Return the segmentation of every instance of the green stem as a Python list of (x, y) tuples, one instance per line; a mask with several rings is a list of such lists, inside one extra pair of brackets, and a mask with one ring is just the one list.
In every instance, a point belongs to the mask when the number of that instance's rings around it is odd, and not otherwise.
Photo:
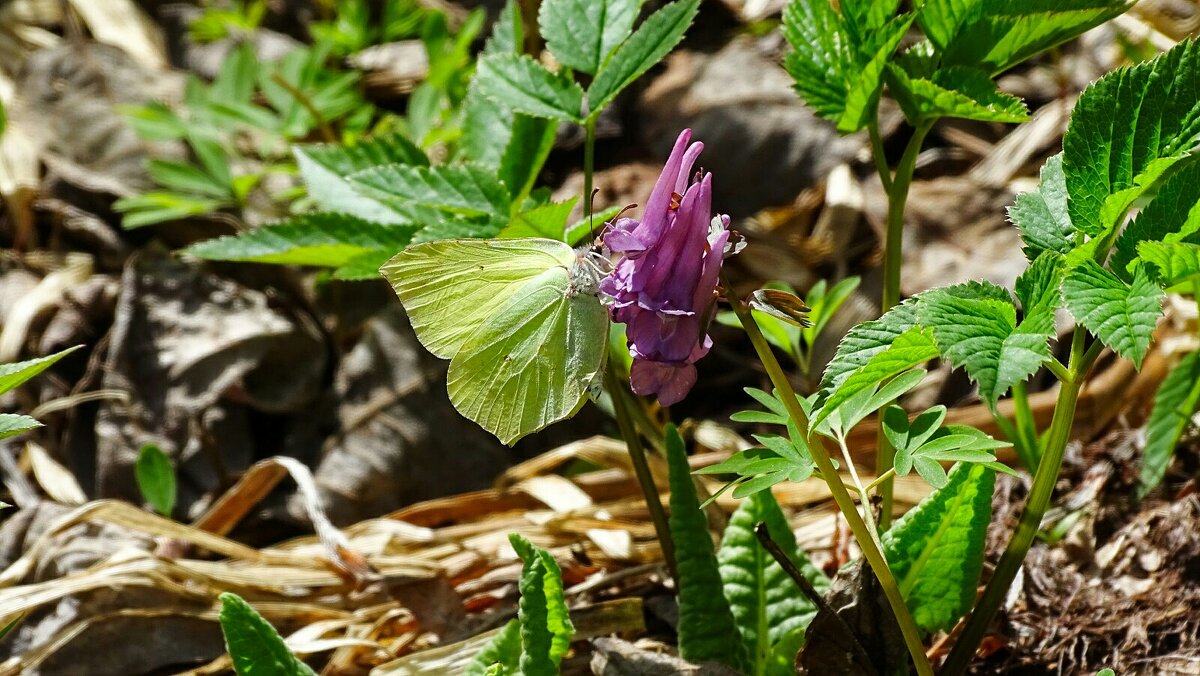
[[(868, 564), (877, 578), (894, 613), (919, 676), (932, 676), (933, 672), (925, 651), (920, 635), (882, 551), (877, 545), (871, 532), (856, 508), (854, 501), (833, 465), (829, 453), (820, 437), (813, 436), (810, 441), (810, 451), (821, 476), (826, 482), (835, 502), (845, 518)], [(808, 436), (808, 420), (789, 381), (749, 310), (736, 295), (731, 285), (725, 282), (726, 295), (731, 304), (789, 415), (803, 436)]]
[(1032, 472), (1038, 465), (1040, 461), (1039, 435), (1031, 406), (1029, 402), (1026, 384), (1022, 382), (1013, 386), (1012, 393), (1014, 404), (1014, 420), (1017, 432), (1016, 447), (1027, 470)]
[(1019, 522), (984, 591), (940, 672), (944, 676), (956, 676), (966, 671), (1005, 597), (1040, 529), (1041, 522), (1048, 508), (1058, 477), (1074, 420), (1079, 396), (1087, 373), (1101, 351), (1094, 346), (1085, 352), (1083, 348), (1086, 332), (1081, 328), (1076, 330), (1073, 340), (1069, 366), (1070, 378), (1061, 384), (1049, 433)]
[(885, 192), (891, 193), (892, 185), (892, 176), (887, 162), (882, 139), (878, 125), (878, 120), (874, 119), (868, 126), (873, 158), (875, 162), (877, 172)]
[(596, 131), (596, 121), (595, 116), (589, 116), (585, 122), (584, 169), (584, 217), (589, 220), (589, 232), (594, 229), (590, 220), (593, 208), (592, 202), (594, 163), (594, 151)]
[[(932, 126), (932, 122), (923, 122), (916, 127), (897, 168), (895, 175), (888, 186), (888, 209), (885, 244), (884, 277), (881, 305), (881, 315), (900, 302), (900, 281), (901, 275), (904, 214), (909, 191), (922, 144)], [(882, 478), (894, 464), (894, 450), (885, 435), (881, 424), (878, 431), (875, 473)], [(878, 488), (881, 501), (880, 530), (887, 530), (891, 525), (894, 507), (893, 490), (893, 481), (890, 477), (881, 483)]]
[(618, 426), (626, 444), (634, 468), (634, 472), (642, 492), (663, 553), (664, 560), (673, 579), (678, 580), (673, 541), (670, 532), (668, 519), (650, 469), (640, 435), (630, 411), (633, 397), (620, 380), (610, 362), (605, 373), (605, 387), (611, 397)]

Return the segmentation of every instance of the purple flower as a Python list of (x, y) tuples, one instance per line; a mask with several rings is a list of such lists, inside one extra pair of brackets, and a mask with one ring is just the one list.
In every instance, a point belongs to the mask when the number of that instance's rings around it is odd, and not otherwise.
[(690, 144), (691, 130), (682, 131), (646, 203), (641, 221), (621, 217), (602, 237), (607, 249), (620, 255), (612, 272), (601, 281), (600, 290), (608, 299), (613, 320), (624, 323), (633, 363), (630, 376), (633, 390), (642, 395), (656, 395), (662, 405), (669, 406), (683, 399), (697, 381), (694, 363), (706, 354), (711, 346), (707, 331), (729, 232), (727, 216), (712, 217), (712, 174), (691, 177), (692, 168), (704, 145), (698, 142)]

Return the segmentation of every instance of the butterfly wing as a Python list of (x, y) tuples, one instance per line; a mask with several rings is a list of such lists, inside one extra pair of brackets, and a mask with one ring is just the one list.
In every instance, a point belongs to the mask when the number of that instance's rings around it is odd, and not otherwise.
[(496, 435), (506, 445), (575, 413), (586, 399), (589, 386), (602, 368), (606, 352), (608, 317), (598, 298), (588, 295), (568, 295), (568, 270), (557, 268), (547, 272), (512, 298), (470, 337), (451, 363), (447, 385), (451, 400), (459, 411)]
[(433, 355), (450, 360), (469, 337), (515, 294), (551, 268), (565, 270), (576, 260), (573, 250), (563, 242), (530, 238), (503, 240), (456, 239), (434, 241), (410, 246), (389, 260), (380, 271), (393, 287), (404, 306), (419, 340)]

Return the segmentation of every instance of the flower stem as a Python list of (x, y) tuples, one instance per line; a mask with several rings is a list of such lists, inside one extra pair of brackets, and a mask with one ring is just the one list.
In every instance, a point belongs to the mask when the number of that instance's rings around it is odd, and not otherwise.
[(618, 376), (610, 360), (605, 372), (605, 389), (610, 393), (618, 426), (627, 446), (636, 477), (644, 497), (670, 575), (678, 584), (678, 579), (673, 542), (669, 528), (669, 523), (648, 463), (642, 441), (631, 413), (632, 396)]
[(1078, 327), (1073, 338), (1069, 368), (1070, 378), (1061, 384), (1045, 448), (1042, 452), (1024, 508), (1015, 531), (999, 561), (990, 580), (946, 661), (940, 673), (949, 676), (956, 676), (965, 672), (990, 626), (1038, 533), (1057, 481), (1074, 420), (1079, 396), (1087, 373), (1099, 354), (1099, 349), (1082, 350), (1086, 332)]
[[(868, 564), (878, 580), (894, 613), (919, 676), (932, 676), (933, 672), (925, 652), (920, 635), (882, 551), (877, 545), (868, 527), (855, 507), (854, 501), (833, 465), (829, 453), (820, 437), (812, 436), (810, 446), (811, 454), (838, 507), (843, 514)], [(726, 281), (725, 292), (780, 398), (784, 404), (790, 417), (803, 436), (809, 436), (808, 420), (787, 377), (748, 309)]]
[(869, 135), (872, 148), (872, 154), (881, 183), (885, 191), (890, 193), (892, 186), (892, 176), (888, 165), (878, 124), (878, 120), (874, 118), (868, 126)]
[[(916, 127), (891, 181), (883, 183), (888, 193), (888, 210), (885, 240), (884, 279), (881, 302), (881, 315), (900, 302), (900, 291), (904, 214), (909, 192), (922, 144), (932, 126), (932, 122), (923, 122)], [(878, 431), (875, 475), (882, 477), (894, 466), (894, 450), (884, 434), (882, 424)], [(893, 480), (889, 477), (880, 483), (878, 488), (881, 499), (880, 530), (887, 530), (891, 524), (894, 510), (893, 497)], [(881, 141), (877, 152), (882, 153)]]
[(585, 132), (584, 157), (584, 184), (583, 205), (585, 218), (589, 219), (589, 231), (593, 231), (594, 227), (590, 220), (593, 210), (593, 196), (594, 151), (596, 131), (596, 121), (595, 116), (589, 116), (584, 124)]

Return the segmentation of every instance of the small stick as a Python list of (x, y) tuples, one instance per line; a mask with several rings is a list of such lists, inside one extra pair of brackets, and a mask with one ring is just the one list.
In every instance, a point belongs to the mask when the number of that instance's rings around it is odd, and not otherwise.
[(329, 124), (320, 113), (313, 102), (306, 94), (283, 78), (280, 73), (272, 73), (271, 80), (285, 90), (312, 115), (324, 140), (328, 143), (337, 143), (337, 138)]

